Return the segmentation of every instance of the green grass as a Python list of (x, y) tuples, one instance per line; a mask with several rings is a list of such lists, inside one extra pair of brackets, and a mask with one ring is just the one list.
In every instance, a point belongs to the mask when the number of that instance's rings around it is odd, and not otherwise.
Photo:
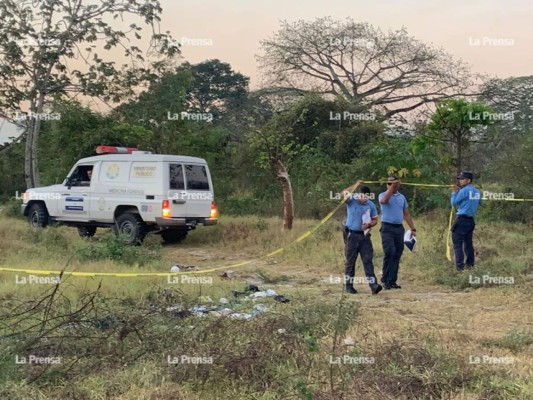
[[(506, 307), (515, 327), (489, 337), (478, 337), (491, 332), (462, 330), (436, 315), (432, 303), (415, 308), (409, 291), (346, 298), (340, 294), (340, 286), (327, 283), (328, 276), (341, 276), (343, 269), (343, 245), (339, 222), (330, 221), (305, 241), (286, 247), (318, 222), (298, 219), (292, 232), (282, 232), (280, 218), (222, 217), (219, 226), (196, 229), (180, 245), (162, 246), (158, 236), (149, 236), (143, 246), (126, 246), (102, 229), (93, 240), (80, 239), (75, 228), (55, 227), (33, 231), (20, 219), (0, 216), (0, 265), (18, 268), (111, 272), (167, 272), (174, 263), (208, 268), (230, 266), (243, 260), (255, 260), (246, 266), (233, 267), (237, 277), (224, 280), (217, 272), (199, 276), (212, 277), (212, 284), (170, 284), (166, 278), (86, 278), (65, 276), (54, 294), (55, 285), (16, 285), (16, 278), (25, 274), (0, 272), (0, 398), (12, 399), (238, 399), (324, 399), (357, 398), (363, 400), (381, 398), (408, 399), (533, 399), (533, 385), (527, 372), (532, 367), (530, 322), (522, 319), (531, 301), (529, 275), (532, 271), (531, 226), (478, 223), (474, 243), (481, 251), (474, 274), (509, 275), (516, 279), (514, 285), (476, 285), (469, 282), (469, 273), (458, 274), (445, 256), (447, 211), (416, 219), (419, 238), (417, 253), (404, 253), (400, 276), (423, 294), (462, 293), (465, 297), (452, 297), (461, 307), (454, 310), (465, 314), (463, 322), (469, 326), (469, 307), (476, 302), (489, 308)], [(214, 317), (177, 316), (165, 308), (179, 306), (185, 309), (202, 303), (208, 295), (215, 303), (225, 296), (235, 311), (250, 312), (254, 302), (233, 298), (232, 290), (242, 290), (251, 279), (290, 298), (290, 303), (278, 303), (269, 298), (255, 301), (266, 305), (269, 311), (249, 320)], [(515, 355), (519, 362), (511, 367), (468, 364), (469, 354)], [(64, 362), (44, 368), (14, 363), (15, 354), (61, 355)], [(167, 355), (213, 357), (213, 364), (168, 365)], [(373, 364), (331, 364), (331, 357), (373, 357)], [(372, 234), (377, 272), (383, 256), (378, 230)], [(504, 330), (504, 321), (488, 321), (496, 333)], [(272, 257), (263, 256), (284, 245), (286, 250)], [(419, 311), (426, 324), (414, 324)], [(351, 336), (355, 345), (347, 347), (344, 341)], [(479, 324), (484, 314), (474, 316)]]

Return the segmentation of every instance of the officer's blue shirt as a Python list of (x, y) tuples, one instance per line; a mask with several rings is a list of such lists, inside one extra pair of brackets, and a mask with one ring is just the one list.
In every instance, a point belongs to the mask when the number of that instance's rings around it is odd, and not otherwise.
[(351, 230), (358, 231), (362, 231), (362, 217), (364, 213), (368, 210), (370, 210), (370, 217), (374, 218), (378, 216), (377, 209), (374, 203), (368, 199), (362, 205), (359, 201), (355, 196), (351, 196), (346, 200), (347, 212), (346, 227)]
[[(381, 212), (382, 212), (381, 221), (384, 222), (394, 224), (403, 224), (403, 210), (408, 208), (408, 204), (405, 196), (398, 192), (396, 192), (389, 198), (388, 203), (384, 204), (380, 202)], [(381, 200), (386, 192), (379, 193), (378, 199)]]
[(478, 208), (481, 202), (481, 192), (477, 189), (471, 184), (468, 184), (457, 192), (452, 193), (451, 198), (451, 206), (458, 206), (457, 215), (463, 215), (471, 217), (475, 217)]

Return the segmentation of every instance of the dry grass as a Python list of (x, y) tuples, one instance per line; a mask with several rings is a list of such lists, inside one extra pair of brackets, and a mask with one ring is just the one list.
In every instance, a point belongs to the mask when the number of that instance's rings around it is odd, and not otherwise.
[[(246, 324), (217, 320), (201, 323), (187, 320), (207, 333), (198, 341), (205, 351), (213, 353), (217, 347), (224, 348), (224, 374), (217, 370), (187, 370), (189, 375), (176, 375), (155, 358), (149, 358), (117, 368), (112, 376), (107, 372), (87, 371), (69, 384), (63, 383), (56, 387), (9, 382), (10, 393), (29, 398), (118, 399), (140, 398), (155, 399), (257, 399), (298, 398), (331, 399), (526, 399), (533, 398), (533, 385), (530, 379), (533, 371), (533, 330), (531, 278), (533, 271), (532, 227), (478, 223), (474, 242), (481, 251), (474, 274), (513, 276), (516, 284), (485, 286), (469, 284), (468, 274), (457, 274), (445, 257), (446, 212), (416, 219), (420, 242), (416, 254), (404, 253), (400, 273), (401, 290), (385, 291), (372, 297), (367, 286), (359, 285), (360, 294), (346, 298), (342, 296), (341, 285), (330, 282), (330, 276), (341, 277), (343, 272), (343, 246), (339, 223), (331, 221), (307, 240), (288, 248), (281, 254), (267, 258), (261, 256), (292, 241), (314, 225), (315, 221), (297, 221), (292, 232), (281, 232), (279, 219), (258, 219), (251, 217), (223, 218), (219, 226), (195, 230), (181, 245), (159, 247), (159, 237), (150, 237), (138, 251), (153, 251), (153, 262), (125, 264), (119, 260), (80, 261), (73, 252), (81, 245), (96, 245), (104, 237), (100, 232), (92, 242), (84, 243), (71, 228), (52, 228), (43, 233), (33, 233), (19, 220), (0, 218), (0, 264), (14, 268), (61, 269), (72, 256), (68, 270), (112, 272), (116, 271), (167, 272), (172, 264), (193, 265), (203, 268), (230, 266), (243, 260), (256, 260), (246, 266), (233, 268), (237, 275), (231, 280), (219, 278), (218, 273), (206, 275), (213, 278), (213, 285), (168, 285), (165, 278), (120, 279), (116, 278), (66, 278), (62, 284), (65, 294), (74, 300), (82, 291), (94, 290), (100, 282), (103, 297), (126, 300), (133, 304), (151, 301), (150, 293), (166, 288), (178, 289), (191, 303), (204, 294), (216, 299), (231, 296), (231, 290), (241, 290), (248, 282), (274, 289), (290, 298), (292, 303), (274, 305), (275, 312)], [(35, 298), (47, 289), (38, 285), (14, 285), (16, 274), (0, 272), (0, 290), (3, 299)], [(337, 356), (352, 351), (376, 358), (373, 365), (331, 367), (328, 360), (336, 344)], [(511, 365), (470, 364), (471, 356), (515, 357)], [(342, 304), (358, 315), (338, 333), (336, 309)], [(375, 270), (378, 278), (382, 260), (379, 232), (373, 232)], [(162, 349), (173, 344), (148, 325), (141, 328), (161, 343)], [(293, 329), (295, 336), (283, 341), (274, 334), (274, 328)], [(342, 347), (344, 337), (353, 337), (355, 348)], [(363, 276), (359, 261), (356, 276)], [(205, 384), (200, 387), (197, 382), (203, 375)], [(132, 349), (143, 345), (131, 342)], [(246, 345), (240, 338), (251, 339)]]

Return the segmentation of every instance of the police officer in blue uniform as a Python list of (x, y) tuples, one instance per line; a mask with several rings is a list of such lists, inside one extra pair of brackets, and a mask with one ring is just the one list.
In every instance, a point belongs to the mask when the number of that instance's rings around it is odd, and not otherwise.
[(465, 268), (464, 256), (466, 252), (466, 268), (473, 268), (475, 260), (473, 241), (473, 234), (475, 227), (475, 222), (474, 217), (476, 216), (477, 210), (481, 202), (481, 192), (472, 185), (474, 175), (470, 172), (464, 171), (457, 176), (458, 182), (458, 186), (452, 186), (451, 205), (458, 207), (456, 219), (452, 229), (452, 239), (457, 270), (462, 272)]
[(397, 283), (400, 259), (404, 248), (404, 233), (403, 220), (405, 219), (411, 230), (413, 236), (416, 236), (416, 230), (411, 216), (408, 210), (408, 204), (405, 196), (398, 191), (400, 184), (399, 179), (395, 176), (390, 176), (387, 181), (387, 191), (380, 193), (378, 197), (382, 213), (381, 220), (382, 224), (380, 229), (384, 256), (382, 276), (381, 280), (385, 289), (402, 289)]
[[(345, 249), (346, 262), (345, 277), (345, 291), (352, 294), (358, 293), (353, 285), (355, 274), (355, 265), (357, 257), (360, 253), (367, 281), (370, 287), (372, 294), (377, 294), (382, 290), (382, 286), (377, 283), (377, 279), (374, 272), (373, 259), (373, 248), (369, 231), (366, 236), (364, 231), (376, 225), (378, 214), (375, 204), (369, 199), (370, 195), (370, 189), (366, 186), (360, 186), (359, 194), (352, 194), (356, 186), (364, 183), (360, 181), (347, 188), (342, 192), (346, 200), (347, 209)], [(363, 224), (363, 214), (369, 213), (370, 222)]]

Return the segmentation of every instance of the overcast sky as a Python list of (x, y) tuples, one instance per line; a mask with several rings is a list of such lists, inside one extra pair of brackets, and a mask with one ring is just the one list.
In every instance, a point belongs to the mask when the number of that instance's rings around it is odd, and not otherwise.
[[(352, 18), (357, 21), (367, 22), (384, 30), (406, 28), (410, 34), (420, 40), (443, 48), (454, 56), (468, 62), (474, 71), (504, 78), (514, 76), (533, 75), (533, 0), (450, 0), (444, 1), (422, 0), (226, 0), (161, 0), (163, 11), (161, 30), (168, 31), (177, 39), (207, 39), (208, 46), (184, 45), (182, 51), (185, 60), (194, 63), (215, 58), (230, 63), (233, 69), (251, 77), (251, 85), (253, 89), (261, 83), (254, 55), (260, 53), (260, 40), (268, 38), (278, 30), (280, 20), (294, 21), (299, 19), (312, 20), (318, 17), (330, 16), (336, 19)], [(13, 127), (0, 122), (0, 143), (14, 134)], [(492, 39), (509, 39), (514, 45), (502, 46), (488, 45)], [(470, 45), (477, 40), (481, 42), (480, 46)]]

